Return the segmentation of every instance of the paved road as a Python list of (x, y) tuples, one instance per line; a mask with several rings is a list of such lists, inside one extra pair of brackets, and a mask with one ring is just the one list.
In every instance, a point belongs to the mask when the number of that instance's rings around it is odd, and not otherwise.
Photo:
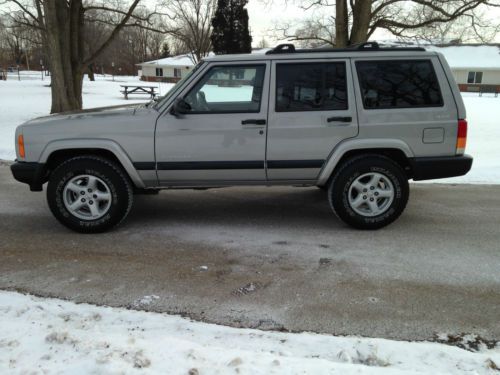
[(166, 191), (157, 196), (139, 196), (127, 222), (114, 232), (100, 235), (84, 235), (73, 233), (59, 225), (49, 212), (43, 193), (30, 193), (26, 187), (13, 181), (6, 166), (0, 168), (0, 288), (17, 290), (76, 301), (178, 313), (201, 320), (236, 326), (408, 339), (430, 339), (438, 332), (455, 333), (470, 332), (479, 334), (488, 339), (500, 340), (500, 186), (413, 185), (409, 206), (403, 216), (390, 227), (374, 232), (362, 232), (347, 228), (332, 215), (323, 192), (314, 188), (233, 188), (204, 191)]

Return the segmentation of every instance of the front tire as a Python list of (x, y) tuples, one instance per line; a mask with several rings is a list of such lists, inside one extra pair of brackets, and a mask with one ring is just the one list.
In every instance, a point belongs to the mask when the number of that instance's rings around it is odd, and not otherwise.
[(379, 155), (361, 155), (345, 162), (335, 174), (330, 184), (328, 194), (331, 208), (340, 219), (351, 226), (360, 229), (377, 229), (387, 226), (399, 217), (405, 209), (409, 196), (409, 186), (407, 177), (403, 169), (389, 158)]
[(54, 170), (50, 177), (47, 190), (47, 198), (50, 209), (59, 222), (72, 230), (83, 233), (99, 233), (110, 229), (123, 221), (130, 211), (133, 201), (133, 191), (132, 186), (128, 178), (119, 166), (107, 159), (96, 156), (78, 156), (65, 161)]

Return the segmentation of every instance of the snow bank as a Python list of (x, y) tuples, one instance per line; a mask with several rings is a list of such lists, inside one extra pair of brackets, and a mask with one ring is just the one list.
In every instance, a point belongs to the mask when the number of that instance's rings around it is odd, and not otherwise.
[(54, 299), (44, 299), (11, 292), (0, 291), (0, 373), (63, 373), (74, 374), (107, 373), (218, 374), (232, 373), (251, 374), (369, 374), (495, 374), (494, 368), (500, 363), (500, 348), (473, 352), (441, 344), (400, 342), (388, 340), (351, 337), (338, 337), (307, 333), (294, 334), (232, 328), (191, 321), (177, 316), (73, 303)]

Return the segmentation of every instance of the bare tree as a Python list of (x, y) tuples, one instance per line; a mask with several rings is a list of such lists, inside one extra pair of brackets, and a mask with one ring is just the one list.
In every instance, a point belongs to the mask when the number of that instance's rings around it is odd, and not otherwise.
[(470, 27), (469, 35), (474, 35), (479, 41), (493, 38), (498, 31), (498, 23), (492, 27), (479, 16), (481, 10), (500, 6), (500, 0), (335, 0), (296, 0), (299, 6), (306, 10), (322, 12), (323, 21), (319, 22), (317, 14), (304, 25), (294, 29), (288, 25), (282, 25), (276, 29), (278, 37), (301, 41), (313, 40), (338, 47), (342, 47), (367, 41), (376, 30), (385, 30), (394, 35), (401, 38), (415, 38), (421, 35), (437, 34), (440, 28), (453, 25), (447, 32), (451, 35)]
[(170, 28), (169, 34), (173, 40), (173, 46), (177, 53), (180, 50), (190, 53), (193, 62), (198, 62), (210, 52), (212, 47), (210, 37), (212, 30), (211, 22), (215, 9), (216, 0), (170, 0), (166, 6), (169, 11), (170, 17), (175, 26)]
[[(112, 43), (124, 28), (133, 26), (150, 27), (149, 22), (156, 12), (152, 11), (141, 15), (138, 11), (139, 0), (122, 1), (74, 0), (4, 0), (1, 4), (8, 4), (12, 8), (21, 11), (22, 15), (21, 23), (41, 32), (44, 45), (48, 52), (52, 76), (51, 92), (52, 96), (52, 102), (51, 113), (68, 111), (82, 108), (82, 91), (83, 75), (88, 68)], [(86, 44), (85, 32), (88, 18), (96, 22), (108, 25), (108, 34), (100, 41), (92, 45)]]

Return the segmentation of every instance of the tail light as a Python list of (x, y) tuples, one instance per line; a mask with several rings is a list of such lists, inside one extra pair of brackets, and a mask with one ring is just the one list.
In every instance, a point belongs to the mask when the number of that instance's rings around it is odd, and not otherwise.
[(456, 155), (460, 155), (464, 154), (466, 145), (467, 135), (467, 126), (468, 128), (467, 120), (463, 119), (459, 119), (458, 122), (457, 140), (456, 147)]
[(18, 136), (18, 148), (19, 156), (24, 159), (25, 158), (25, 154), (24, 139), (23, 135), (22, 134)]

